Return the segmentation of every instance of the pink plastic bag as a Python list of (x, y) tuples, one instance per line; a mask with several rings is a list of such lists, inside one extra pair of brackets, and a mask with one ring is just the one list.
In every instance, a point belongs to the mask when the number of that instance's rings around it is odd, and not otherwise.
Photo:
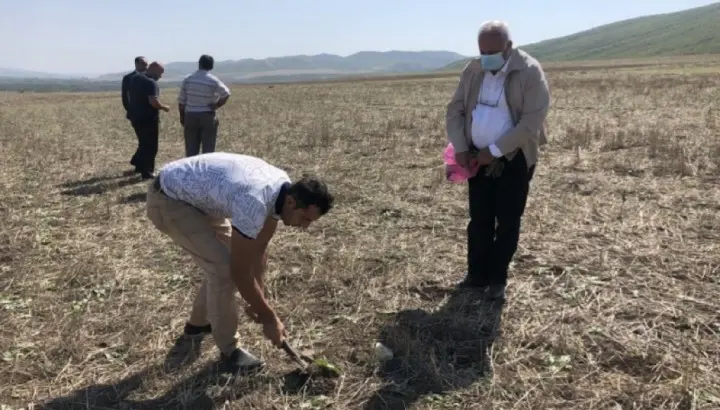
[(473, 163), (472, 172), (469, 171), (457, 164), (455, 160), (455, 152), (452, 143), (449, 143), (444, 150), (443, 155), (446, 171), (446, 179), (453, 183), (462, 183), (466, 181), (477, 173), (479, 166), (476, 161)]

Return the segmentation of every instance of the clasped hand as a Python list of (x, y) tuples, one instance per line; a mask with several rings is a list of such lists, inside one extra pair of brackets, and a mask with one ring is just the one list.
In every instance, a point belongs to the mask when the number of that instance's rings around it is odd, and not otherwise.
[(455, 160), (457, 164), (468, 170), (471, 170), (478, 166), (489, 165), (494, 159), (489, 150), (484, 149), (474, 154), (468, 151), (455, 154)]

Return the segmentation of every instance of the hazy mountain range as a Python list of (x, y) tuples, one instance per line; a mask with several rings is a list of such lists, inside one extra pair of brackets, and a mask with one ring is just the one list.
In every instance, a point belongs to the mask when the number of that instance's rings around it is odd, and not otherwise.
[[(255, 79), (269, 77), (333, 77), (341, 75), (410, 73), (436, 70), (465, 57), (458, 53), (447, 51), (389, 51), (385, 52), (363, 51), (345, 57), (333, 54), (303, 55), (257, 59), (248, 59), (217, 61), (213, 73), (226, 81), (249, 81)], [(165, 64), (165, 73), (163, 77), (164, 81), (177, 81), (197, 69), (197, 61), (189, 62), (170, 62)], [(64, 78), (78, 78), (82, 75), (64, 75), (0, 68), (0, 77), (51, 79)], [(130, 63), (127, 71), (87, 78), (95, 81), (119, 80), (124, 74), (133, 68)]]
[[(641, 17), (617, 22), (570, 35), (521, 46), (542, 62), (558, 61), (610, 59), (629, 57), (654, 57), (680, 55), (720, 53), (720, 2), (709, 5), (672, 13)], [(327, 79), (345, 76), (412, 73), (461, 69), (470, 57), (449, 51), (363, 51), (345, 57), (331, 54), (303, 55), (257, 59), (230, 60), (217, 62), (214, 73), (227, 82), (274, 82)], [(127, 71), (91, 77), (80, 74), (73, 76), (16, 69), (0, 69), (0, 83), (22, 83), (43, 84), (60, 81), (71, 81), (81, 87), (83, 82), (114, 83), (119, 82), (123, 74), (131, 70), (133, 65), (129, 62)], [(164, 80), (171, 83), (179, 80), (196, 69), (198, 62), (167, 62)]]

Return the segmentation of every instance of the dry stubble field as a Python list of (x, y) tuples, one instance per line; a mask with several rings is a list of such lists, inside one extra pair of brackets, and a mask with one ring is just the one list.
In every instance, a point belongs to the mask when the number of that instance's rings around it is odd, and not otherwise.
[[(260, 409), (310, 408), (681, 409), (720, 407), (720, 278), (720, 130), (720, 79), (716, 73), (628, 69), (548, 72), (554, 103), (548, 119), (551, 143), (546, 147), (534, 179), (501, 327), (493, 352), (494, 378), (480, 377), (472, 354), (480, 346), (474, 297), (452, 292), (464, 269), (466, 211), (465, 186), (450, 185), (443, 180), (444, 107), (457, 78), (324, 84), (238, 87), (222, 115), (219, 149), (261, 156), (296, 175), (309, 171), (326, 177), (337, 196), (338, 207), (305, 233), (282, 227), (272, 244), (267, 287), (299, 350), (326, 357), (342, 368), (343, 378), (298, 389), (286, 375), (294, 370), (294, 363), (264, 340), (257, 325), (241, 320), (242, 344), (268, 360), (268, 372), (253, 378), (232, 379), (214, 372), (215, 347), (208, 337), (201, 357), (187, 368), (167, 369), (163, 363), (183, 325), (201, 273), (190, 258), (154, 229), (143, 213), (145, 184), (125, 174), (136, 142), (116, 94), (0, 94), (1, 185), (0, 278), (0, 402), (11, 408), (215, 408)], [(181, 132), (175, 111), (163, 116), (159, 164), (182, 155)], [(381, 366), (373, 361), (372, 346), (379, 339), (394, 350), (396, 358)], [(163, 100), (173, 103), (174, 91), (164, 91)]]

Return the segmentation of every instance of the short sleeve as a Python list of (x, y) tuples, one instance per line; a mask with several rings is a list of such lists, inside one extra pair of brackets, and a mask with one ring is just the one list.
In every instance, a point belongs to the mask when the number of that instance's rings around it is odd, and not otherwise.
[(251, 239), (256, 239), (263, 227), (267, 217), (267, 207), (263, 200), (259, 196), (248, 193), (245, 193), (234, 198), (232, 210), (232, 214), (231, 223), (234, 229), (243, 235)]
[(219, 93), (220, 98), (224, 98), (230, 96), (231, 92), (230, 90), (221, 80), (217, 79), (218, 95)]
[(148, 82), (148, 95), (150, 96), (157, 97), (159, 94), (159, 89), (157, 81), (153, 81), (152, 80)]

